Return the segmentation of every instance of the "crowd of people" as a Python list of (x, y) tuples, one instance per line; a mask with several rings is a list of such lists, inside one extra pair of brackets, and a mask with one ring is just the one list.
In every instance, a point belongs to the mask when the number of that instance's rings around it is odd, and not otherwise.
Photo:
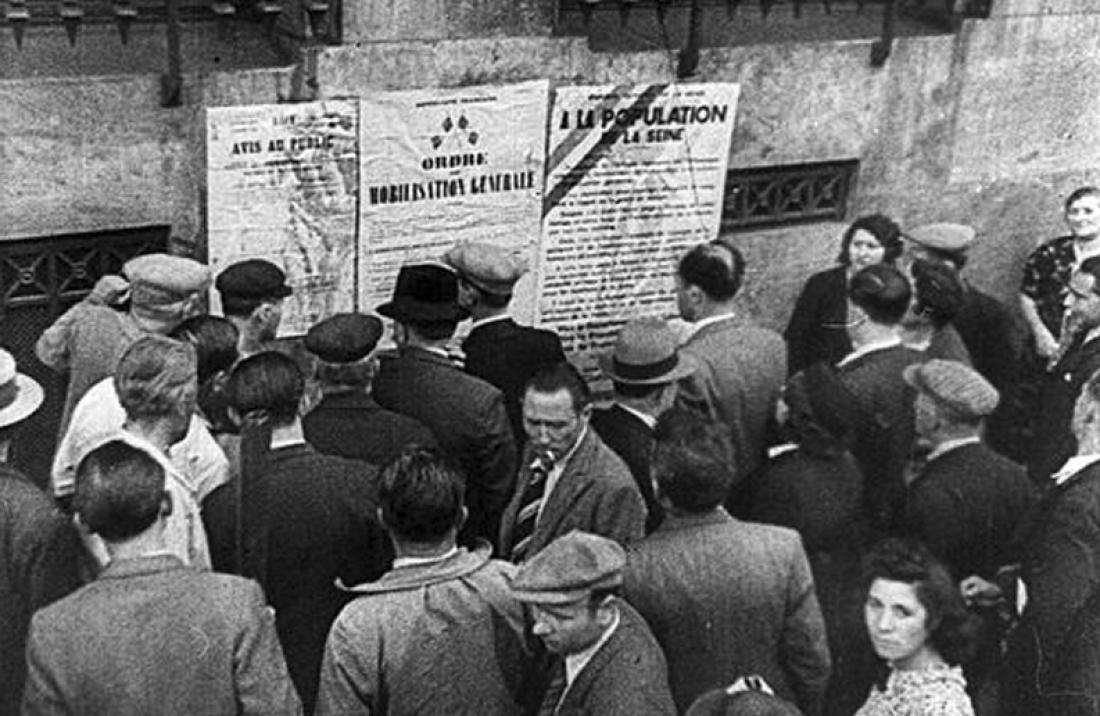
[(746, 262), (732, 239), (718, 239), (688, 249), (674, 269), (681, 326), (656, 317), (628, 321), (599, 365), (612, 393), (594, 395), (552, 331), (516, 324), (508, 308), (526, 266), (505, 248), (460, 242), (440, 259), (401, 267), (390, 300), (369, 314), (331, 315), (294, 341), (275, 337), (290, 288), (282, 269), (260, 258), (232, 264), (213, 280), (224, 316), (202, 313), (212, 272), (197, 261), (158, 253), (133, 259), (58, 319), (36, 342), (38, 359), (69, 377), (52, 474), (23, 476), (7, 458), (20, 424), (43, 403), (43, 390), (0, 350), (0, 714), (310, 714), (646, 715), (988, 716), (1100, 714), (1100, 189), (1087, 186), (1071, 194), (1064, 207), (1071, 234), (1042, 245), (1027, 260), (1019, 296), (1027, 331), (1018, 331), (1014, 311), (961, 278), (976, 232), (966, 225), (939, 223), (904, 230), (883, 214), (860, 217), (843, 233), (838, 265), (808, 279), (783, 336), (737, 313)]

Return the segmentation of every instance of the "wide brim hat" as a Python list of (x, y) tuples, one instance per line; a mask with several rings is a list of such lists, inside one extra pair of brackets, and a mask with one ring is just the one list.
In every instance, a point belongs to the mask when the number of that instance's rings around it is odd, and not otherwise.
[(674, 334), (665, 321), (658, 318), (642, 318), (629, 322), (620, 330), (613, 351), (597, 357), (601, 370), (611, 381), (625, 385), (657, 385), (675, 382), (694, 373), (698, 366), (694, 361), (678, 352), (678, 345)]
[(405, 265), (399, 271), (392, 300), (377, 307), (376, 312), (393, 320), (419, 323), (456, 322), (468, 317), (468, 311), (458, 304), (458, 276), (450, 267), (436, 263)]
[(44, 401), (44, 392), (41, 386), (32, 378), (16, 371), (16, 362), (9, 352), (0, 349), (0, 427), (10, 426), (24, 420), (35, 412)]

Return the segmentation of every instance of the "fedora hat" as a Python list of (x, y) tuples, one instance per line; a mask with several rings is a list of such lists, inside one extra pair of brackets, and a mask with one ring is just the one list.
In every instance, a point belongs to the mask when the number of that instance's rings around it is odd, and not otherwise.
[(664, 320), (653, 317), (636, 319), (624, 325), (619, 332), (613, 351), (599, 357), (600, 368), (614, 382), (626, 385), (655, 385), (674, 382), (694, 372), (696, 366), (677, 351), (678, 344), (672, 331)]
[(33, 414), (42, 403), (44, 395), (41, 386), (29, 376), (17, 372), (14, 357), (7, 351), (0, 348), (0, 427), (10, 426), (23, 420)]
[(396, 282), (392, 300), (377, 307), (378, 313), (391, 319), (416, 323), (457, 322), (467, 317), (469, 312), (458, 304), (458, 276), (451, 268), (437, 263), (421, 263), (401, 267)]

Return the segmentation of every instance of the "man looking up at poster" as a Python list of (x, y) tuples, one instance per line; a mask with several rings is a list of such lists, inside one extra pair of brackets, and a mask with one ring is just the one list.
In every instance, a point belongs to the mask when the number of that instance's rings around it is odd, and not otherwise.
[(734, 486), (753, 473), (765, 460), (769, 425), (786, 376), (786, 346), (781, 336), (775, 331), (754, 325), (736, 315), (733, 302), (742, 285), (746, 262), (737, 248), (721, 240), (697, 245), (681, 258), (676, 275), (677, 299), (681, 317), (694, 325), (694, 332), (682, 347), (682, 353), (695, 361), (699, 369), (681, 385), (681, 400), (690, 407), (701, 408), (723, 423), (729, 431), (737, 460)]
[(541, 367), (565, 360), (560, 338), (552, 331), (519, 325), (508, 314), (516, 282), (525, 274), (527, 267), (521, 259), (502, 247), (480, 242), (462, 242), (444, 254), (444, 261), (455, 269), (460, 278), (459, 303), (468, 310), (473, 321), (470, 331), (462, 344), (466, 372), (493, 384), (505, 394), (505, 404), (517, 443), (521, 445), (526, 438), (523, 428), (521, 404), (523, 387), (534, 372)]
[(468, 314), (458, 303), (458, 278), (450, 268), (437, 264), (418, 264), (401, 267), (394, 289), (393, 299), (377, 308), (378, 313), (394, 320), (393, 336), (398, 348), (397, 355), (380, 355), (379, 369), (374, 381), (374, 397), (380, 406), (419, 420), (431, 429), (442, 448), (461, 469), (467, 482), (467, 506), (471, 516), (458, 541), (469, 545), (471, 537), (481, 537), (495, 544), (502, 511), (510, 497), (515, 474), (516, 450), (500, 390), (482, 380), (469, 375), (452, 363), (446, 349), (460, 321)]
[(217, 276), (215, 286), (219, 293), (223, 314), (238, 329), (240, 358), (244, 359), (260, 351), (272, 349), (271, 343), (275, 340), (281, 319), (284, 299), (292, 293), (292, 289), (286, 282), (286, 275), (277, 265), (262, 259), (248, 259), (230, 265)]

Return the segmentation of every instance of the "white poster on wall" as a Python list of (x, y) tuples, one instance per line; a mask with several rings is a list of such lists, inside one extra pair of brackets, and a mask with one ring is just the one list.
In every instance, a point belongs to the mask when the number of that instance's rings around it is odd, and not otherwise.
[[(285, 302), (280, 330), (281, 335), (300, 335), (321, 318), (356, 307), (356, 194), (358, 186), (358, 107), (355, 101), (327, 101), (297, 104), (261, 105), (207, 109), (208, 259), (215, 274), (232, 262), (250, 258), (265, 258), (284, 268), (294, 292)], [(216, 291), (213, 295), (214, 309), (218, 310)]]
[(726, 171), (739, 91), (737, 83), (559, 87), (550, 118), (545, 207), (539, 263), (537, 321), (561, 334), (566, 350), (574, 356), (588, 375), (595, 374), (595, 355), (610, 349), (620, 326), (630, 318), (649, 315), (676, 316), (674, 262), (689, 247), (718, 236)]
[(533, 319), (545, 156), (545, 133), (549, 95), (548, 81), (537, 81), (505, 86), (488, 86), (381, 93), (362, 100), (360, 116), (362, 195), (360, 205), (362, 240), (359, 261), (359, 292), (362, 311), (389, 300), (400, 265), (413, 261), (437, 259), (458, 240), (484, 241), (507, 247), (527, 260), (533, 271), (517, 284), (511, 312), (522, 322)]

